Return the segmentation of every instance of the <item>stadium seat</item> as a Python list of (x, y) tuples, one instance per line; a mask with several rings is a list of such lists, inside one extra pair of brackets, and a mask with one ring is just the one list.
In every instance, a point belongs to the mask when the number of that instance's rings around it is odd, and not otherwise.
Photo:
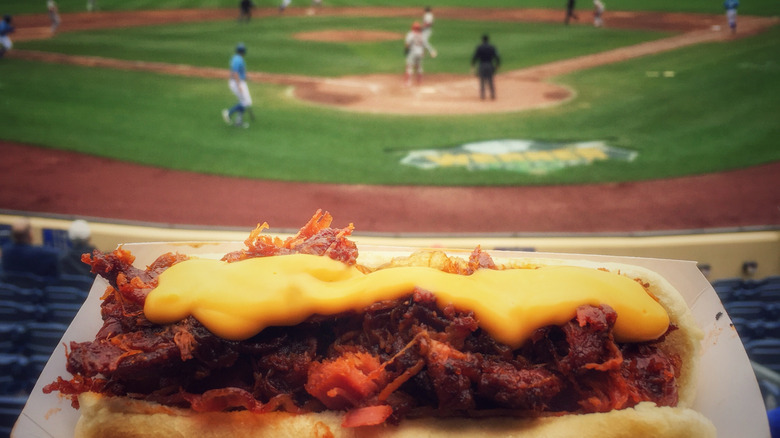
[(726, 303), (731, 301), (737, 299), (737, 294), (742, 285), (742, 279), (735, 278), (731, 279), (726, 279), (714, 281), (712, 285), (717, 294), (723, 303)]
[(26, 288), (8, 283), (0, 283), (0, 300), (12, 301), (21, 303), (34, 304), (38, 304), (41, 302), (42, 294), (41, 290), (36, 288)]
[(774, 275), (766, 277), (765, 276), (763, 283), (764, 286), (780, 286), (780, 275)]
[(88, 293), (94, 281), (94, 277), (86, 275), (62, 274), (51, 280), (47, 285), (54, 286), (65, 286), (77, 288)]
[(723, 304), (732, 320), (736, 318), (752, 321), (772, 320), (776, 319), (775, 315), (777, 311), (777, 306), (769, 305), (760, 301), (747, 300), (745, 301), (731, 301)]
[(713, 288), (717, 289), (733, 289), (740, 288), (743, 282), (742, 278), (733, 277), (735, 278), (728, 278), (716, 280), (712, 282)]
[(51, 357), (50, 355), (33, 355), (28, 357), (29, 363), (28, 375), (27, 388), (28, 392), (32, 391), (39, 378), (41, 373)]
[(768, 303), (780, 303), (780, 285), (772, 284), (763, 286), (757, 289), (755, 293), (755, 299)]
[(750, 321), (742, 318), (731, 318), (732, 323), (738, 334), (743, 344), (747, 343), (752, 340), (757, 338), (753, 331), (753, 327), (750, 323)]
[(4, 271), (2, 279), (3, 282), (26, 288), (31, 288), (42, 289), (49, 282), (49, 278), (25, 272), (11, 271)]
[(759, 279), (750, 278), (743, 280), (741, 288), (744, 289), (754, 289), (759, 287), (765, 283), (766, 283), (766, 279)]
[(28, 355), (41, 355), (50, 356), (60, 341), (67, 328), (65, 324), (53, 322), (38, 322), (27, 324), (27, 329), (25, 346), (25, 350)]
[(780, 321), (753, 321), (748, 323), (749, 329), (754, 339), (780, 339)]
[(12, 301), (2, 300), (0, 303), (0, 321), (7, 323), (24, 323), (38, 321), (42, 320), (46, 315), (45, 309), (42, 307), (37, 305), (18, 303)]
[(759, 387), (767, 409), (772, 409), (777, 407), (780, 400), (780, 387), (776, 384), (769, 380), (759, 379), (758, 381)]
[(7, 244), (12, 242), (11, 236), (11, 232), (12, 226), (8, 224), (0, 224), (0, 246)]
[(44, 304), (48, 306), (57, 303), (62, 304), (75, 304), (82, 305), (88, 294), (88, 292), (80, 288), (71, 286), (67, 286), (49, 285), (44, 288), (43, 293)]
[(26, 389), (26, 385), (29, 361), (25, 356), (17, 354), (0, 354), (0, 395), (6, 395), (18, 393)]
[(0, 396), (0, 436), (9, 437), (15, 423), (22, 411), (28, 398), (28, 395), (12, 395)]
[(755, 299), (757, 288), (740, 288), (733, 291), (731, 301), (750, 301)]
[(776, 373), (780, 373), (780, 339), (761, 339), (757, 340), (753, 340), (745, 344), (745, 348), (750, 359)]
[(47, 303), (45, 309), (46, 311), (44, 321), (69, 325), (82, 306), (80, 304), (64, 303)]
[(26, 324), (6, 323), (5, 322), (0, 324), (0, 354), (7, 354), (18, 353), (21, 349), (22, 342), (26, 333)]

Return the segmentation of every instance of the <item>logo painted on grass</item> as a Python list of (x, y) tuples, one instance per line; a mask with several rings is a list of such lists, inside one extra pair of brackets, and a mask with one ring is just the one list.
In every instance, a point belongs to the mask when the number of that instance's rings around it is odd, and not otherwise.
[(544, 174), (569, 167), (591, 164), (596, 161), (614, 160), (631, 162), (636, 158), (637, 152), (612, 147), (601, 141), (554, 143), (525, 140), (505, 139), (471, 143), (448, 149), (432, 149), (411, 151), (401, 160), (402, 164), (426, 169), (462, 167), (472, 171), (489, 170), (506, 170), (532, 174)]

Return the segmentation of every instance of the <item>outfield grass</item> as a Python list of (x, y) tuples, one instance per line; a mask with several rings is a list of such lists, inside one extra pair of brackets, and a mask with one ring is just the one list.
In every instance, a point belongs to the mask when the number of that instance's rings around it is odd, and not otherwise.
[[(0, 65), (0, 136), (6, 139), (68, 149), (140, 163), (208, 173), (282, 180), (382, 184), (506, 185), (608, 182), (661, 178), (749, 166), (780, 159), (775, 105), (780, 101), (779, 67), (780, 29), (776, 28), (765, 34), (726, 43), (707, 44), (559, 77), (555, 80), (577, 90), (578, 98), (564, 105), (546, 109), (499, 115), (422, 117), (353, 114), (312, 106), (287, 98), (283, 86), (252, 84), (259, 120), (245, 131), (224, 126), (218, 111), (233, 102), (224, 80), (208, 80), (28, 62), (5, 58)], [(494, 138), (514, 138), (544, 140), (608, 140), (611, 145), (639, 152), (635, 162), (605, 162), (546, 175), (527, 175), (503, 171), (473, 172), (457, 169), (423, 171), (398, 164), (406, 150), (440, 148)], [(648, 77), (649, 71), (675, 71), (674, 78)], [(169, 32), (180, 33), (185, 26), (164, 27)], [(540, 34), (556, 35), (561, 26)], [(250, 58), (250, 66), (263, 63)]]
[[(441, 7), (528, 8), (559, 8), (563, 10), (565, 6), (565, 0), (479, 0), (427, 0), (423, 2), (419, 0), (322, 0), (326, 6), (358, 6), (421, 7), (428, 4), (434, 8)], [(686, 1), (674, 0), (610, 0), (607, 4), (608, 11), (652, 11), (718, 13), (722, 13), (722, 2), (718, 0), (690, 0)], [(195, 8), (237, 8), (238, 0), (96, 0), (100, 10), (133, 10)], [(774, 16), (780, 15), (780, 4), (775, 0), (753, 0), (743, 2), (740, 7), (740, 13), (753, 15)], [(1, 13), (45, 13), (45, 2), (25, 0), (3, 0)], [(59, 9), (64, 12), (85, 11), (86, 0), (58, 0)], [(258, 7), (277, 7), (282, 0), (253, 0)], [(591, 10), (592, 2), (585, 0), (580, 0), (576, 7), (581, 10)], [(293, 0), (293, 6), (308, 6), (311, 0)]]

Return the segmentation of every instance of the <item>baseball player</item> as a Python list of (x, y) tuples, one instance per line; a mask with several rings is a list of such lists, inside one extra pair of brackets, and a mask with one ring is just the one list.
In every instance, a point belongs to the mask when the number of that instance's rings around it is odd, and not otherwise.
[(432, 29), (434, 21), (434, 16), (430, 6), (426, 6), (423, 18), (422, 24), (423, 28), (422, 32), (426, 40), (430, 41), (430, 38), (432, 34)]
[[(237, 126), (246, 128), (250, 125), (244, 121), (244, 114), (247, 110), (251, 116), (253, 114), (251, 110), (252, 101), (246, 81), (246, 65), (244, 57), (246, 53), (246, 47), (243, 43), (239, 43), (236, 48), (235, 53), (231, 59), (230, 64), (230, 76), (228, 84), (231, 91), (238, 99), (238, 103), (229, 109), (224, 109), (222, 112), (223, 119), (229, 125)], [(233, 115), (237, 115), (234, 120)]]
[(14, 32), (16, 30), (12, 24), (12, 15), (5, 15), (3, 19), (0, 23), (0, 58), (4, 55), (6, 51), (10, 50), (13, 46), (12, 41), (8, 35)]
[(56, 33), (61, 21), (57, 4), (56, 4), (55, 0), (47, 0), (47, 8), (51, 23), (51, 32), (52, 34)]
[(578, 17), (575, 11), (576, 7), (576, 0), (567, 0), (566, 9), (565, 24), (568, 25), (571, 19), (578, 20)]
[(412, 77), (414, 76), (417, 84), (421, 84), (423, 70), (422, 61), (426, 51), (427, 51), (433, 59), (437, 56), (437, 52), (429, 43), (422, 33), (422, 25), (418, 22), (414, 22), (410, 30), (407, 34), (405, 40), (406, 66), (405, 78), (407, 86), (412, 86)]
[(739, 5), (739, 0), (725, 0), (723, 4), (726, 11), (727, 18), (728, 24), (730, 28), (732, 33), (736, 33), (737, 21), (737, 9)]
[(248, 22), (251, 20), (252, 10), (255, 6), (254, 2), (251, 0), (241, 0), (239, 4), (239, 10), (240, 12), (238, 20), (240, 22)]
[(594, 27), (603, 27), (603, 13), (605, 9), (604, 3), (600, 0), (593, 0), (594, 8)]

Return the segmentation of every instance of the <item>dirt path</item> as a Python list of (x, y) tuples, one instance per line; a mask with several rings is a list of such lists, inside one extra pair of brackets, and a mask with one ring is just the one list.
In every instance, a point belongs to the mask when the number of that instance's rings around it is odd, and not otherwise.
[(408, 187), (291, 183), (222, 177), (148, 167), (74, 153), (0, 142), (0, 206), (5, 209), (170, 224), (253, 227), (259, 219), (267, 221), (275, 228), (295, 229), (318, 208), (328, 209), (338, 221), (353, 221), (361, 232), (406, 233), (628, 233), (648, 231), (748, 227), (780, 224), (780, 162), (739, 171), (637, 183), (624, 183), (575, 186), (480, 188), (460, 187)]
[[(73, 153), (0, 141), (0, 209), (170, 224), (205, 226), (253, 227), (259, 219), (268, 221), (274, 229), (295, 229), (319, 207), (330, 210), (341, 227), (344, 221), (354, 222), (360, 232), (400, 234), (417, 233), (633, 233), (651, 231), (737, 228), (780, 224), (780, 162), (737, 171), (649, 182), (568, 186), (481, 188), (455, 187), (403, 187), (290, 183), (221, 177), (147, 167)], [(680, 31), (681, 35), (652, 43), (508, 73), (501, 78), (501, 97), (489, 111), (523, 109), (509, 106), (511, 82), (527, 87), (545, 85), (547, 77), (698, 42), (729, 38), (725, 32), (714, 32), (711, 27), (722, 23), (721, 17), (674, 14), (641, 14), (612, 13), (605, 16), (609, 27), (635, 27), (640, 23), (650, 28)], [(399, 78), (375, 76), (333, 80), (254, 73), (253, 79), (295, 85), (299, 97), (356, 111), (371, 111), (377, 97), (355, 92), (360, 89), (397, 91)], [(192, 11), (159, 11), (141, 14), (109, 13), (76, 14), (63, 16), (62, 31), (110, 26), (114, 27), (234, 17), (231, 10), (196, 10)], [(207, 77), (225, 77), (224, 70), (151, 63), (116, 64), (112, 59), (73, 57), (14, 50), (8, 54), (21, 58), (109, 67), (138, 68), (169, 74), (195, 74)], [(562, 12), (537, 10), (495, 11), (480, 11), (481, 19), (527, 21), (559, 21)], [(421, 95), (442, 97), (445, 90), (476, 88), (469, 77), (430, 77), (425, 86), (415, 91)], [(45, 37), (48, 30), (45, 16), (19, 16), (16, 40)], [(418, 16), (418, 9), (326, 9), (327, 13)], [(740, 36), (766, 28), (774, 21), (740, 16)], [(405, 111), (441, 112), (441, 103), (420, 104), (413, 96), (407, 96)], [(549, 102), (532, 103), (530, 87), (516, 90), (528, 108)], [(558, 89), (544, 89), (543, 98), (567, 99)], [(462, 10), (437, 10), (439, 18), (458, 18)], [(380, 80), (387, 80), (389, 85), (375, 85)], [(303, 15), (304, 9), (289, 12)]]

